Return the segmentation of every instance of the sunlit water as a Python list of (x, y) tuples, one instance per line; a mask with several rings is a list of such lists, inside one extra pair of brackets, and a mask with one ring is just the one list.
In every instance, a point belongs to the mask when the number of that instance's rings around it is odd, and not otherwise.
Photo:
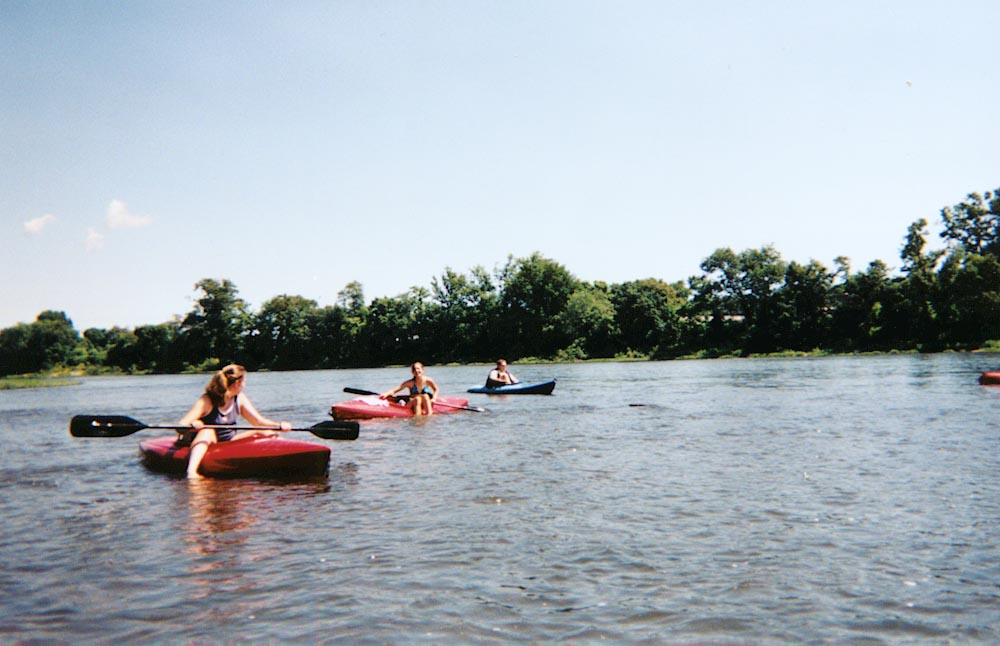
[[(523, 381), (559, 378), (554, 396), (468, 397), (489, 412), (363, 423), (359, 441), (334, 443), (329, 479), (308, 482), (204, 481), (199, 483), (148, 472), (137, 462), (137, 440), (164, 433), (151, 430), (120, 439), (71, 439), (66, 424), (76, 413), (127, 414), (149, 423), (174, 423), (200, 393), (207, 377), (175, 376), (85, 379), (79, 387), (0, 392), (0, 431), (6, 454), (0, 469), (0, 642), (77, 643), (676, 643), (992, 643), (1000, 640), (1000, 450), (1000, 387), (979, 387), (977, 375), (1000, 364), (996, 354), (511, 366)], [(247, 390), (264, 413), (304, 427), (323, 420), (345, 386), (383, 390), (407, 378), (405, 369), (251, 374)], [(428, 367), (447, 395), (483, 382), (487, 367)]]

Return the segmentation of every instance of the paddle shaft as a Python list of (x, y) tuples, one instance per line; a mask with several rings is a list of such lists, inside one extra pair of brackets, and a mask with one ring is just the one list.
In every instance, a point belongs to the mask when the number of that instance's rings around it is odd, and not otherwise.
[[(171, 425), (150, 425), (126, 416), (114, 415), (77, 415), (72, 418), (70, 425), (70, 434), (77, 437), (122, 437), (147, 429), (166, 429), (182, 433), (194, 430), (191, 426)], [(357, 422), (341, 421), (325, 421), (308, 428), (291, 428), (290, 431), (306, 431), (324, 439), (341, 440), (352, 440), (358, 438), (359, 426)], [(224, 426), (206, 426), (202, 428), (225, 428), (238, 431), (269, 430), (282, 431), (281, 427)]]

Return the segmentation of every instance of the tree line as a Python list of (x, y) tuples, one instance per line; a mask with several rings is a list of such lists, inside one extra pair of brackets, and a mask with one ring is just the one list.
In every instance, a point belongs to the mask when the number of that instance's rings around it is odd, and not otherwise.
[(838, 257), (831, 269), (818, 262), (786, 262), (772, 245), (738, 252), (720, 247), (700, 264), (701, 274), (673, 283), (651, 278), (615, 284), (579, 281), (565, 266), (536, 252), (526, 258), (510, 258), (492, 273), (479, 265), (463, 275), (448, 268), (427, 287), (414, 287), (399, 296), (366, 301), (361, 283), (349, 282), (331, 307), (297, 295), (277, 295), (253, 312), (230, 280), (206, 278), (194, 285), (199, 295), (191, 311), (164, 324), (77, 331), (64, 311), (45, 310), (32, 322), (0, 330), (0, 375), (35, 373), (70, 366), (93, 372), (108, 371), (171, 373), (208, 370), (229, 362), (270, 370), (370, 367), (411, 363), (488, 362), (500, 356), (513, 360), (537, 359), (656, 358), (732, 356), (788, 352), (934, 351), (977, 348), (1000, 338), (1000, 189), (982, 195), (973, 192), (961, 203), (941, 209), (944, 250), (927, 250), (928, 222), (920, 218), (906, 230), (897, 273), (880, 259), (854, 273), (847, 258)]

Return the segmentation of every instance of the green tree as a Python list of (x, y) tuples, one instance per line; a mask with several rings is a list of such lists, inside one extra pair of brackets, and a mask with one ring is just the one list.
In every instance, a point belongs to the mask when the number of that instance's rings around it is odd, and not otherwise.
[(46, 367), (52, 367), (60, 365), (68, 365), (74, 362), (80, 339), (79, 333), (75, 330), (72, 322), (63, 311), (48, 310), (39, 314), (32, 326), (32, 350), (44, 354)]
[(221, 364), (244, 361), (244, 342), (250, 331), (251, 319), (247, 305), (238, 295), (237, 287), (229, 280), (218, 281), (206, 278), (196, 283), (194, 287), (202, 292), (194, 308), (183, 320), (180, 326), (178, 339), (181, 349), (181, 355), (188, 364), (196, 365), (209, 361)]
[(989, 340), (1000, 339), (1000, 258), (966, 252), (961, 246), (953, 250), (943, 264), (937, 276), (934, 309), (937, 314), (942, 336), (951, 345), (975, 346)]
[(363, 288), (361, 283), (356, 281), (350, 281), (337, 295), (337, 305), (343, 309), (349, 316), (359, 316), (366, 308)]
[(891, 306), (894, 301), (894, 295), (887, 265), (883, 261), (878, 260), (871, 262), (865, 272), (845, 276), (843, 283), (835, 286), (832, 291), (834, 304), (832, 331), (835, 349), (847, 351), (863, 351), (883, 348), (886, 339), (890, 334), (882, 330), (886, 322), (883, 303), (887, 303)]
[(937, 337), (936, 330), (936, 314), (933, 307), (933, 302), (936, 279), (936, 268), (943, 251), (925, 252), (927, 220), (919, 219), (908, 227), (906, 240), (901, 253), (902, 267), (905, 277), (898, 285), (902, 299), (899, 309), (893, 313), (895, 331), (899, 340), (908, 347), (935, 341)]
[(179, 370), (181, 366), (174, 353), (175, 341), (178, 331), (178, 323), (165, 323), (156, 325), (143, 325), (135, 328), (133, 334), (135, 340), (136, 368), (142, 371), (162, 373), (175, 372)]
[(688, 284), (691, 297), (684, 310), (682, 317), (685, 325), (686, 337), (681, 344), (690, 351), (699, 351), (709, 355), (727, 352), (738, 347), (743, 335), (743, 319), (735, 320), (728, 312), (732, 304), (727, 295), (722, 292), (718, 282), (702, 275), (689, 277)]
[(778, 291), (782, 285), (787, 267), (772, 245), (756, 250), (746, 250), (738, 254), (727, 248), (717, 250), (700, 265), (704, 275), (701, 280), (692, 283), (695, 301), (702, 316), (709, 316), (714, 320), (722, 317), (728, 322), (711, 324), (718, 332), (727, 331), (733, 338), (721, 340), (724, 345), (741, 348), (749, 352), (767, 352), (777, 349), (778, 331), (776, 326), (777, 320)]
[(133, 330), (115, 327), (109, 331), (107, 340), (106, 363), (108, 367), (117, 368), (123, 371), (132, 373), (138, 371), (143, 362), (140, 353), (138, 338)]
[(828, 344), (832, 318), (832, 310), (830, 299), (833, 289), (834, 276), (819, 262), (812, 260), (807, 266), (791, 261), (787, 266), (783, 285), (778, 294), (779, 306), (778, 320), (776, 326), (779, 346), (786, 349), (809, 350), (824, 347)]
[(182, 368), (179, 358), (175, 356), (178, 323), (173, 322), (157, 325), (140, 326), (132, 330), (116, 327), (110, 329), (90, 328), (83, 333), (87, 362), (90, 366), (113, 368), (132, 373), (139, 372), (174, 373)]
[(578, 281), (564, 266), (535, 252), (529, 257), (510, 262), (502, 274), (505, 278), (501, 298), (501, 329), (507, 350), (504, 354), (513, 357), (535, 356), (540, 357), (553, 357), (559, 349), (568, 346), (568, 336), (558, 323), (571, 295), (577, 289)]
[(322, 315), (319, 325), (320, 333), (323, 338), (323, 352), (331, 366), (370, 366), (370, 356), (366, 330), (370, 309), (365, 303), (362, 285), (356, 281), (351, 281), (337, 294), (337, 308), (327, 308)]
[(489, 273), (478, 265), (467, 275), (459, 274), (446, 267), (443, 275), (432, 280), (432, 294), (437, 305), (436, 320), (433, 333), (436, 341), (440, 360), (483, 360), (494, 358), (500, 350), (497, 345), (498, 330), (497, 323), (499, 308), (499, 293)]
[(977, 193), (969, 193), (966, 200), (951, 207), (944, 207), (940, 213), (945, 228), (940, 235), (952, 245), (959, 244), (972, 254), (1000, 256), (1000, 187), (995, 192), (986, 192), (984, 196)]
[(681, 336), (680, 311), (687, 301), (689, 290), (681, 283), (670, 284), (658, 279), (649, 278), (615, 285), (611, 288), (612, 300), (615, 311), (615, 324), (620, 332), (620, 341), (626, 349), (646, 354), (659, 350), (659, 356), (665, 356), (678, 345)]
[(316, 355), (314, 346), (315, 330), (318, 325), (321, 314), (316, 301), (299, 296), (281, 295), (267, 301), (255, 317), (255, 331), (252, 337), (253, 355), (260, 364), (272, 369), (282, 370), (315, 368), (321, 363), (322, 357)]
[(339, 306), (328, 306), (317, 309), (313, 325), (313, 334), (309, 344), (311, 356), (314, 365), (319, 368), (365, 367), (369, 365), (366, 339), (364, 335), (364, 320), (356, 317), (349, 316), (347, 310)]
[(85, 362), (90, 366), (97, 367), (106, 365), (107, 350), (109, 343), (109, 331), (101, 328), (89, 328), (82, 333), (82, 343), (85, 350)]
[(429, 307), (429, 293), (425, 288), (413, 287), (406, 293), (394, 298), (380, 298), (373, 301), (370, 307), (368, 323), (366, 329), (371, 360), (377, 365), (406, 364), (416, 361), (433, 362), (435, 358), (429, 355), (433, 317)]
[(604, 283), (581, 283), (568, 299), (565, 309), (560, 318), (560, 323), (571, 343), (569, 347), (582, 358), (600, 358), (614, 356), (617, 339), (620, 333), (615, 321), (615, 308), (609, 287)]
[(60, 366), (77, 365), (85, 355), (80, 335), (74, 328), (71, 321), (63, 311), (48, 310), (39, 314), (35, 321), (29, 326), (26, 349), (29, 356), (27, 363), (31, 372), (47, 370)]
[(31, 328), (28, 324), (18, 323), (17, 325), (0, 330), (0, 375), (22, 374), (37, 371), (39, 363), (38, 359), (32, 356), (28, 345), (31, 332)]

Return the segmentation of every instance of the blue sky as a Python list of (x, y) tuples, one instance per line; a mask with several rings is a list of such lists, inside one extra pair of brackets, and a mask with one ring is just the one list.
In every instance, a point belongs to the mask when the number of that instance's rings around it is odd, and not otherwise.
[(44, 309), (64, 310), (79, 328), (157, 324), (191, 311), (198, 279), (229, 278), (254, 308), (279, 294), (298, 294), (330, 306), (348, 281), (360, 281), (369, 300), (427, 286), (448, 267), (462, 273), (540, 251), (585, 281), (685, 280), (719, 246), (741, 250), (773, 244), (785, 260), (850, 258), (856, 272), (877, 258), (895, 267), (908, 224), (925, 217), (937, 233), (940, 208), (1000, 185), (1000, 128), (997, 123), (1000, 6), (993, 2), (895, 2), (453, 1), (236, 3), (232, 2), (0, 2), (0, 251), (4, 265), (0, 327), (31, 321)]

